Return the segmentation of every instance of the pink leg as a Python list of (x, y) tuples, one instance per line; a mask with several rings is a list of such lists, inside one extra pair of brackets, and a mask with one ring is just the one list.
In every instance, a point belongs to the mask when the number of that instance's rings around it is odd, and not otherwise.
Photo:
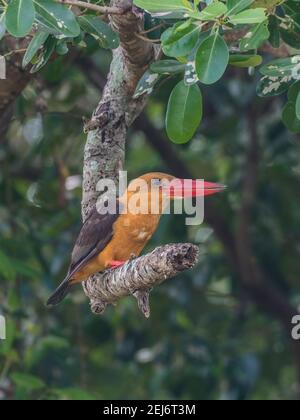
[(121, 261), (111, 260), (110, 262), (109, 260), (107, 264), (106, 264), (108, 268), (115, 269), (116, 269), (121, 266), (125, 264), (126, 261)]

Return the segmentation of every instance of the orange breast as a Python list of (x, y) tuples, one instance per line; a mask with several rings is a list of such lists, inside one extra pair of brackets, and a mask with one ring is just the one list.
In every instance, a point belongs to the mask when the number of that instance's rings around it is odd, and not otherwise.
[(72, 280), (76, 282), (86, 280), (89, 276), (98, 272), (102, 271), (109, 266), (109, 262), (113, 260), (122, 261), (128, 261), (133, 255), (138, 257), (149, 240), (150, 240), (158, 225), (160, 219), (160, 215), (153, 215), (125, 214), (120, 216), (114, 224), (113, 232), (113, 238), (100, 254), (89, 262), (79, 271), (74, 275)]

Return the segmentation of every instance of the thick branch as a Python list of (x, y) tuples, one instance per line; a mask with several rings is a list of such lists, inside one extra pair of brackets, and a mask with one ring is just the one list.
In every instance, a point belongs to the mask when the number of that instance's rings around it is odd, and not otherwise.
[(175, 276), (183, 271), (192, 267), (198, 262), (198, 247), (191, 244), (174, 244), (156, 248), (153, 252), (128, 262), (122, 267), (115, 270), (108, 270), (101, 276), (93, 276), (84, 286), (85, 293), (91, 299), (91, 308), (94, 313), (98, 314), (103, 312), (108, 304), (114, 304), (121, 298), (126, 296), (133, 295), (137, 298), (140, 309), (146, 317), (150, 317), (149, 298), (149, 293), (152, 288), (158, 285), (167, 279)]
[[(133, 99), (133, 94), (140, 78), (155, 56), (154, 46), (150, 43), (144, 41), (135, 35), (143, 29), (143, 20), (140, 14), (136, 15), (132, 9), (121, 17), (116, 15), (111, 16), (111, 23), (115, 31), (119, 33), (121, 43), (119, 48), (114, 51), (108, 80), (103, 92), (103, 96), (88, 126), (94, 130), (89, 133), (85, 150), (82, 213), (84, 221), (100, 196), (96, 187), (99, 180), (104, 177), (118, 181), (118, 173), (123, 167), (124, 162), (126, 137), (128, 128), (142, 111), (147, 100), (146, 96), (137, 100)], [(131, 293), (137, 296), (139, 307), (146, 316), (150, 315), (148, 290), (157, 284), (181, 271), (178, 261), (182, 261), (182, 269), (192, 266), (196, 261), (196, 252), (190, 252), (194, 248), (190, 245), (178, 245), (156, 250), (153, 253), (129, 263), (117, 271), (108, 271), (92, 277), (88, 280), (84, 286), (85, 293), (91, 298), (91, 305), (94, 312), (102, 313), (108, 303), (115, 303), (118, 299)], [(129, 3), (125, 0), (118, 2), (119, 7), (124, 7)], [(113, 0), (110, 5), (115, 6), (117, 1)], [(184, 263), (185, 259), (189, 260), (188, 265)], [(188, 254), (192, 259), (187, 258)]]
[[(110, 73), (100, 102), (94, 113), (91, 122), (87, 125), (94, 130), (89, 133), (86, 145), (84, 158), (82, 214), (84, 221), (99, 197), (96, 187), (99, 180), (105, 177), (118, 181), (118, 171), (122, 169), (125, 156), (125, 145), (127, 129), (130, 124), (144, 107), (145, 99), (133, 100), (132, 95), (138, 81), (154, 57), (154, 46), (139, 39), (134, 34), (143, 28), (143, 20), (132, 11), (121, 16), (111, 16), (111, 23), (120, 36), (121, 44), (118, 49), (114, 50)], [(128, 0), (119, 1), (113, 0), (110, 5), (124, 7), (128, 5)]]

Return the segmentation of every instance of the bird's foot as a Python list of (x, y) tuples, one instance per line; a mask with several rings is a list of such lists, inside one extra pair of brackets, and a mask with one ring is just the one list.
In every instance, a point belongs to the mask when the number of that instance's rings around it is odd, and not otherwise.
[(130, 261), (131, 261), (137, 258), (137, 256), (133, 253), (131, 253), (129, 260)]
[(111, 269), (115, 269), (119, 268), (119, 267), (124, 265), (126, 261), (122, 261), (112, 260), (107, 263), (107, 267)]

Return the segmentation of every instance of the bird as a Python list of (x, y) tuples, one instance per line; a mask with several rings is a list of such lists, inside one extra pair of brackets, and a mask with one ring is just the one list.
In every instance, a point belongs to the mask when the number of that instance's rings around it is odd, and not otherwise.
[[(161, 216), (170, 200), (184, 199), (188, 197), (207, 196), (223, 191), (225, 186), (217, 183), (205, 182), (200, 187), (196, 180), (190, 180), (180, 179), (174, 176), (160, 172), (153, 172), (142, 175), (130, 182), (126, 191), (117, 200), (116, 212), (112, 213), (99, 210), (95, 204), (81, 229), (72, 252), (71, 261), (67, 275), (63, 281), (47, 301), (47, 306), (54, 306), (60, 303), (68, 294), (74, 285), (86, 280), (92, 275), (108, 269), (116, 269), (134, 257), (138, 257), (157, 229)], [(141, 204), (145, 206), (146, 212), (140, 210)], [(152, 205), (157, 207), (155, 211), (150, 211)], [(136, 204), (139, 202), (140, 206), (132, 206), (132, 202)]]

